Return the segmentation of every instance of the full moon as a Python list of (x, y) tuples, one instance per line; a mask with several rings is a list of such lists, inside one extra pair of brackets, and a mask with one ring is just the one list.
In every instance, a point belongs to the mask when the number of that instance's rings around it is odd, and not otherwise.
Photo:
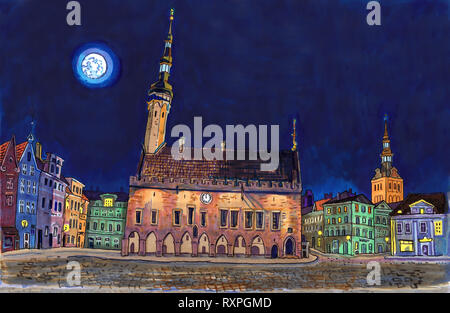
[(91, 53), (86, 56), (83, 60), (81, 64), (82, 70), (84, 74), (85, 75), (89, 78), (92, 79), (97, 79), (101, 77), (106, 73), (107, 69), (107, 63), (105, 59), (102, 55), (95, 53)]
[(73, 71), (77, 80), (85, 86), (92, 89), (97, 88), (102, 88), (113, 85), (118, 79), (120, 72), (120, 60), (116, 55), (106, 44), (99, 42), (92, 42), (84, 44), (76, 49), (73, 54), (72, 63)]

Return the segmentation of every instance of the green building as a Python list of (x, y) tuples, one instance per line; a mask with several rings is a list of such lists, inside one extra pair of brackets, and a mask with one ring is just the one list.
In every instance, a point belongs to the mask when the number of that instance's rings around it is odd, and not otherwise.
[(355, 196), (331, 200), (323, 204), (324, 214), (324, 245), (326, 253), (330, 253), (348, 255), (352, 256), (360, 254), (372, 254), (375, 250), (374, 206), (365, 195), (361, 194)]
[(121, 244), (126, 224), (128, 194), (122, 192), (114, 193), (105, 193), (86, 191), (85, 193), (90, 202), (89, 203), (86, 227), (85, 248), (104, 249), (121, 250)]
[(375, 232), (375, 253), (386, 253), (390, 251), (390, 215), (389, 215), (394, 207), (396, 207), (399, 203), (395, 203), (387, 204), (384, 200), (374, 205), (374, 210)]

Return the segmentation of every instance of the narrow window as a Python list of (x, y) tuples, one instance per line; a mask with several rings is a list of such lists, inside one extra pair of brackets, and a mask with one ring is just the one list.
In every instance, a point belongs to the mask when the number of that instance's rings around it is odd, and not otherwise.
[(228, 210), (220, 210), (220, 226), (222, 227), (226, 227), (227, 225)]
[(273, 212), (272, 215), (272, 229), (275, 230), (279, 230), (280, 228), (280, 212)]

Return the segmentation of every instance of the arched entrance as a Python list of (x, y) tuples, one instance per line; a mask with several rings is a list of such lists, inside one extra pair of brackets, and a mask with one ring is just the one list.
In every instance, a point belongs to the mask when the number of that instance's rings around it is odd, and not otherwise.
[(242, 236), (238, 236), (235, 241), (233, 249), (233, 254), (236, 256), (241, 256), (245, 255), (246, 251), (245, 241), (243, 237)]
[(192, 241), (190, 236), (188, 232), (186, 232), (183, 236), (181, 240), (180, 249), (180, 253), (183, 254), (192, 254)]
[(285, 244), (285, 255), (293, 255), (294, 253), (294, 242), (292, 238), (290, 237), (286, 239)]
[(223, 235), (219, 237), (216, 243), (216, 254), (219, 255), (226, 255), (228, 252), (228, 242), (224, 235)]
[(271, 258), (277, 258), (278, 256), (278, 247), (277, 245), (273, 245), (271, 249)]
[(157, 249), (157, 240), (156, 236), (154, 232), (152, 232), (147, 236), (146, 241), (146, 251), (144, 251), (148, 254), (152, 253), (156, 253)]
[(200, 237), (198, 243), (198, 255), (209, 255), (210, 248), (210, 244), (208, 236), (207, 237), (206, 233), (203, 233)]
[(128, 238), (128, 250), (130, 254), (138, 253), (139, 251), (139, 234), (136, 232), (131, 232)]
[(251, 255), (254, 256), (261, 256), (265, 254), (265, 249), (263, 241), (260, 236), (258, 236), (253, 239), (251, 247)]
[(162, 250), (162, 254), (164, 255), (169, 254), (174, 254), (175, 252), (174, 238), (173, 237), (171, 233), (169, 233), (165, 238), (163, 242)]

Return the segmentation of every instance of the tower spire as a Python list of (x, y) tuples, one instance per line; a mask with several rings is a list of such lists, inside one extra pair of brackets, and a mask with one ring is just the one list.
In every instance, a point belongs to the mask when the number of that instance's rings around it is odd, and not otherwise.
[(393, 154), (390, 147), (390, 141), (388, 133), (387, 124), (388, 118), (387, 114), (385, 114), (384, 121), (384, 133), (382, 143), (383, 141), (383, 149), (381, 155), (380, 154), (381, 160), (381, 169), (383, 173), (385, 173), (386, 176), (390, 176), (390, 171), (392, 167), (392, 162)]
[(149, 91), (149, 95), (153, 92), (162, 92), (167, 94), (172, 97), (173, 96), (172, 87), (168, 80), (170, 75), (170, 71), (172, 66), (172, 46), (173, 40), (172, 29), (172, 25), (174, 17), (174, 9), (170, 9), (169, 25), (169, 29), (167, 37), (165, 41), (164, 50), (162, 57), (160, 59), (159, 76), (158, 81), (152, 84)]
[(297, 150), (296, 133), (296, 120), (294, 117), (293, 122), (293, 132), (291, 136), (293, 137), (293, 145), (291, 149), (292, 151), (296, 151)]
[(168, 82), (172, 65), (172, 46), (173, 40), (172, 29), (172, 25), (174, 18), (174, 9), (171, 9), (169, 19), (169, 29), (165, 42), (163, 55), (160, 59), (159, 76), (157, 81), (152, 84), (148, 92), (149, 98), (147, 102), (148, 116), (147, 124), (144, 142), (144, 154), (153, 154), (158, 152), (161, 147), (165, 145), (165, 138), (167, 117), (170, 112), (171, 104), (173, 96), (172, 85)]

